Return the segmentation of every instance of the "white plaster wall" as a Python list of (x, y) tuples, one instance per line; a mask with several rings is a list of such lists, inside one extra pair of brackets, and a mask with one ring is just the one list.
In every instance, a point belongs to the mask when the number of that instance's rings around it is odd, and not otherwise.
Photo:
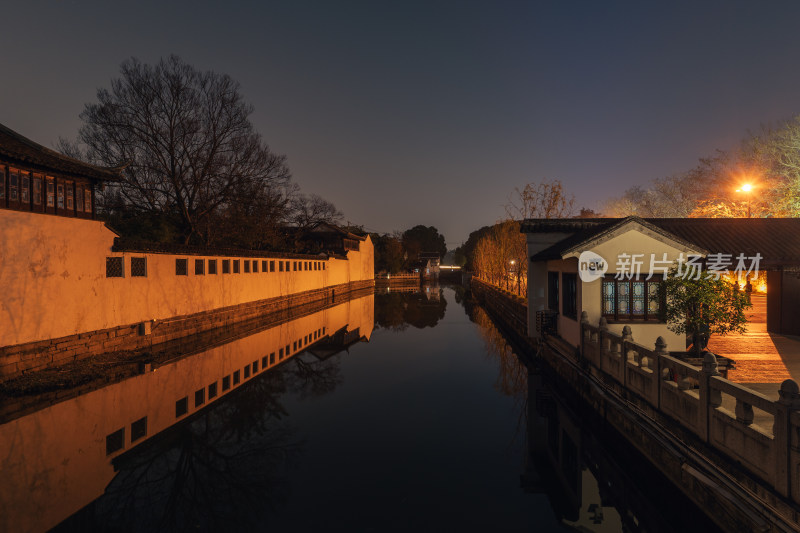
[[(638, 224), (632, 224), (629, 230), (610, 237), (586, 249), (598, 254), (606, 260), (609, 268), (607, 274), (615, 274), (617, 259), (620, 254), (644, 254), (641, 276), (646, 277), (650, 270), (650, 255), (655, 254), (656, 260), (663, 260), (663, 254), (667, 253), (667, 261), (675, 262), (680, 254), (698, 253), (697, 251), (680, 248), (664, 241), (642, 232)], [(685, 350), (685, 336), (674, 333), (668, 329), (664, 323), (643, 323), (635, 320), (622, 323), (609, 322), (609, 331), (622, 335), (622, 328), (630, 324), (634, 341), (650, 349), (654, 348), (656, 339), (660, 336), (666, 341), (668, 350), (677, 351)], [(601, 284), (599, 280), (587, 283), (579, 280), (579, 309), (586, 310), (590, 325), (597, 326), (602, 315)], [(585, 250), (581, 250), (574, 254), (575, 259)], [(654, 271), (654, 274), (661, 274), (661, 271)]]
[[(360, 244), (360, 251), (349, 251), (346, 260), (332, 258), (324, 261), (326, 270), (317, 270), (261, 273), (261, 260), (290, 261), (292, 266), (297, 259), (263, 258), (227, 258), (233, 260), (258, 260), (259, 273), (244, 273), (243, 264), (239, 274), (221, 274), (223, 257), (156, 254), (112, 253), (114, 234), (102, 222), (4, 210), (0, 210), (0, 283), (3, 293), (0, 297), (0, 346), (19, 344), (150, 320), (158, 320), (355, 281), (373, 279), (373, 246), (370, 238)], [(119, 256), (124, 258), (125, 278), (106, 278), (106, 257)], [(147, 277), (130, 277), (130, 257), (147, 257)], [(188, 258), (188, 276), (176, 276), (175, 258)], [(205, 259), (206, 275), (194, 275), (194, 259)], [(207, 259), (218, 259), (216, 276), (207, 273)]]

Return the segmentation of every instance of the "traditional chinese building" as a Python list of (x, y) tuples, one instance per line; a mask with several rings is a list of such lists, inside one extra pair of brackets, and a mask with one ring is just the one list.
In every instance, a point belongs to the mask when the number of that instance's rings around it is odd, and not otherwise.
[(80, 218), (94, 219), (94, 190), (105, 182), (119, 180), (120, 169), (97, 167), (66, 156), (37, 144), (0, 124), (0, 208)]
[(672, 332), (657, 318), (663, 303), (654, 297), (667, 269), (681, 259), (697, 256), (705, 271), (740, 275), (749, 280), (760, 272), (767, 271), (767, 328), (769, 332), (800, 335), (800, 240), (800, 219), (664, 219), (629, 217), (623, 219), (530, 219), (523, 222), (522, 231), (527, 234), (529, 263), (528, 308), (528, 325), (531, 336), (539, 336), (544, 316), (563, 339), (576, 347), (579, 343), (580, 322), (583, 312), (593, 326), (605, 317), (611, 332), (621, 334), (625, 325), (630, 327), (636, 342), (651, 346), (660, 335), (674, 349), (683, 350), (685, 338)]

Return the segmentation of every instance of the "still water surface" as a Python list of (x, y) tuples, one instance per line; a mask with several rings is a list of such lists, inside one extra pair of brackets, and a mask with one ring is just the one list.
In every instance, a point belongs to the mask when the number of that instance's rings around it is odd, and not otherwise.
[[(538, 373), (521, 364), (481, 308), (464, 304), (463, 289), (428, 288), (424, 291), (377, 293), (331, 307), (159, 367), (156, 371), (111, 385), (0, 425), (0, 457), (4, 473), (0, 491), (0, 530), (41, 531), (58, 524), (61, 531), (113, 530), (118, 531), (251, 530), (292, 531), (570, 531), (675, 530), (686, 524), (705, 525), (701, 517), (643, 466), (631, 460), (629, 451), (597, 428), (585, 429), (579, 407), (549, 389)], [(141, 429), (142, 416), (147, 418), (146, 436), (132, 440)]]

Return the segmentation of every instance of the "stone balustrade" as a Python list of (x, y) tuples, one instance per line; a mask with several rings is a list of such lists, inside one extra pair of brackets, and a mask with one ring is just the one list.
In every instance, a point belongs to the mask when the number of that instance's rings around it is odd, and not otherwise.
[(774, 401), (757, 392), (719, 376), (715, 354), (704, 352), (702, 367), (697, 367), (670, 356), (665, 342), (660, 336), (652, 349), (635, 343), (630, 326), (624, 327), (622, 335), (611, 333), (604, 318), (597, 326), (590, 325), (584, 313), (581, 320), (581, 357), (598, 371), (616, 382), (623, 392), (635, 394), (655, 411), (668, 417), (684, 427), (714, 448), (738, 462), (748, 471), (770, 485), (780, 494), (800, 504), (800, 387), (791, 379), (780, 384), (779, 399)]

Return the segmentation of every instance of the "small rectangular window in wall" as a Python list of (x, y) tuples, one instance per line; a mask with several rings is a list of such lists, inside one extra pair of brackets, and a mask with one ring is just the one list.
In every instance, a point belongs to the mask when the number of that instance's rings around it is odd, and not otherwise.
[(271, 365), (275, 364), (275, 354), (276, 353), (272, 352), (269, 357), (269, 364)]
[(175, 410), (176, 418), (186, 415), (188, 411), (188, 397), (184, 397), (175, 402)]
[(268, 272), (268, 262), (265, 260), (262, 261), (261, 270), (263, 272)]
[(322, 269), (323, 271), (326, 270), (326, 264), (324, 263), (322, 263)]
[(21, 179), (21, 202), (24, 204), (30, 204), (30, 177), (27, 172), (22, 174)]
[(86, 188), (88, 189), (84, 189), (84, 209), (86, 213), (92, 213), (92, 193), (91, 188)]
[(205, 261), (202, 259), (195, 259), (195, 266), (194, 271), (195, 275), (204, 275), (205, 273)]
[(225, 274), (229, 274), (230, 272), (230, 260), (226, 259), (222, 261), (222, 273)]
[(240, 273), (240, 260), (233, 260), (233, 273), (237, 273), (236, 274)]
[(69, 210), (74, 210), (74, 190), (72, 182), (65, 182), (66, 196), (66, 208)]
[(76, 187), (76, 192), (75, 196), (76, 204), (76, 210), (81, 213), (85, 212), (84, 211), (84, 191), (82, 187)]
[(106, 257), (106, 277), (110, 278), (115, 277), (123, 277), (124, 268), (123, 267), (124, 263), (123, 261), (123, 257)]
[(215, 259), (209, 259), (208, 262), (208, 273), (209, 275), (213, 275), (217, 274), (217, 260)]
[(295, 261), (293, 263), (293, 271), (297, 271), (298, 269), (298, 263), (299, 262)]
[(195, 408), (202, 406), (205, 402), (205, 390), (204, 388), (196, 391), (194, 397), (195, 404)]
[(253, 260), (252, 263), (252, 272), (254, 273), (258, 273), (258, 262), (257, 260)]
[(147, 277), (146, 257), (132, 257), (130, 261), (131, 265), (131, 277)]
[(63, 183), (58, 183), (56, 188), (57, 192), (57, 209), (65, 209), (65, 189)]
[(258, 361), (255, 361), (251, 364), (252, 368), (252, 373), (255, 374), (258, 372)]
[(571, 273), (562, 273), (561, 277), (562, 285), (562, 310), (563, 316), (573, 319), (577, 319), (577, 274)]
[(17, 169), (9, 169), (9, 201), (16, 203), (18, 202), (19, 172)]
[(175, 268), (176, 275), (183, 276), (188, 276), (188, 259), (176, 259)]
[(140, 439), (145, 437), (147, 434), (147, 417), (144, 417), (132, 423), (131, 428), (131, 441), (132, 443)]
[(230, 375), (223, 377), (222, 382), (222, 390), (225, 391), (229, 390), (231, 386), (231, 379)]
[(263, 356), (261, 362), (261, 368), (262, 370), (266, 368), (268, 365), (268, 361), (267, 356)]
[(245, 260), (243, 261), (244, 271), (246, 273), (250, 273), (250, 262), (249, 260)]
[(239, 384), (241, 380), (240, 375), (240, 371), (238, 370), (233, 373), (233, 385), (235, 385)]
[(124, 448), (125, 441), (125, 434), (124, 427), (110, 434), (106, 438), (106, 454), (109, 455)]
[(272, 260), (270, 262), (270, 269), (269, 267), (270, 272), (275, 272), (275, 262), (276, 261)]
[(208, 386), (208, 399), (210, 400), (216, 397), (218, 393), (218, 389), (217, 382), (214, 382)]
[(53, 178), (47, 178), (46, 185), (46, 206), (52, 208), (55, 206), (55, 190)]
[(284, 348), (280, 348), (279, 351), (279, 360), (282, 360), (284, 357)]
[(284, 263), (283, 261), (279, 261), (279, 271), (282, 272), (284, 271)]
[(248, 365), (244, 367), (244, 378), (246, 379), (250, 377), (250, 366)]

